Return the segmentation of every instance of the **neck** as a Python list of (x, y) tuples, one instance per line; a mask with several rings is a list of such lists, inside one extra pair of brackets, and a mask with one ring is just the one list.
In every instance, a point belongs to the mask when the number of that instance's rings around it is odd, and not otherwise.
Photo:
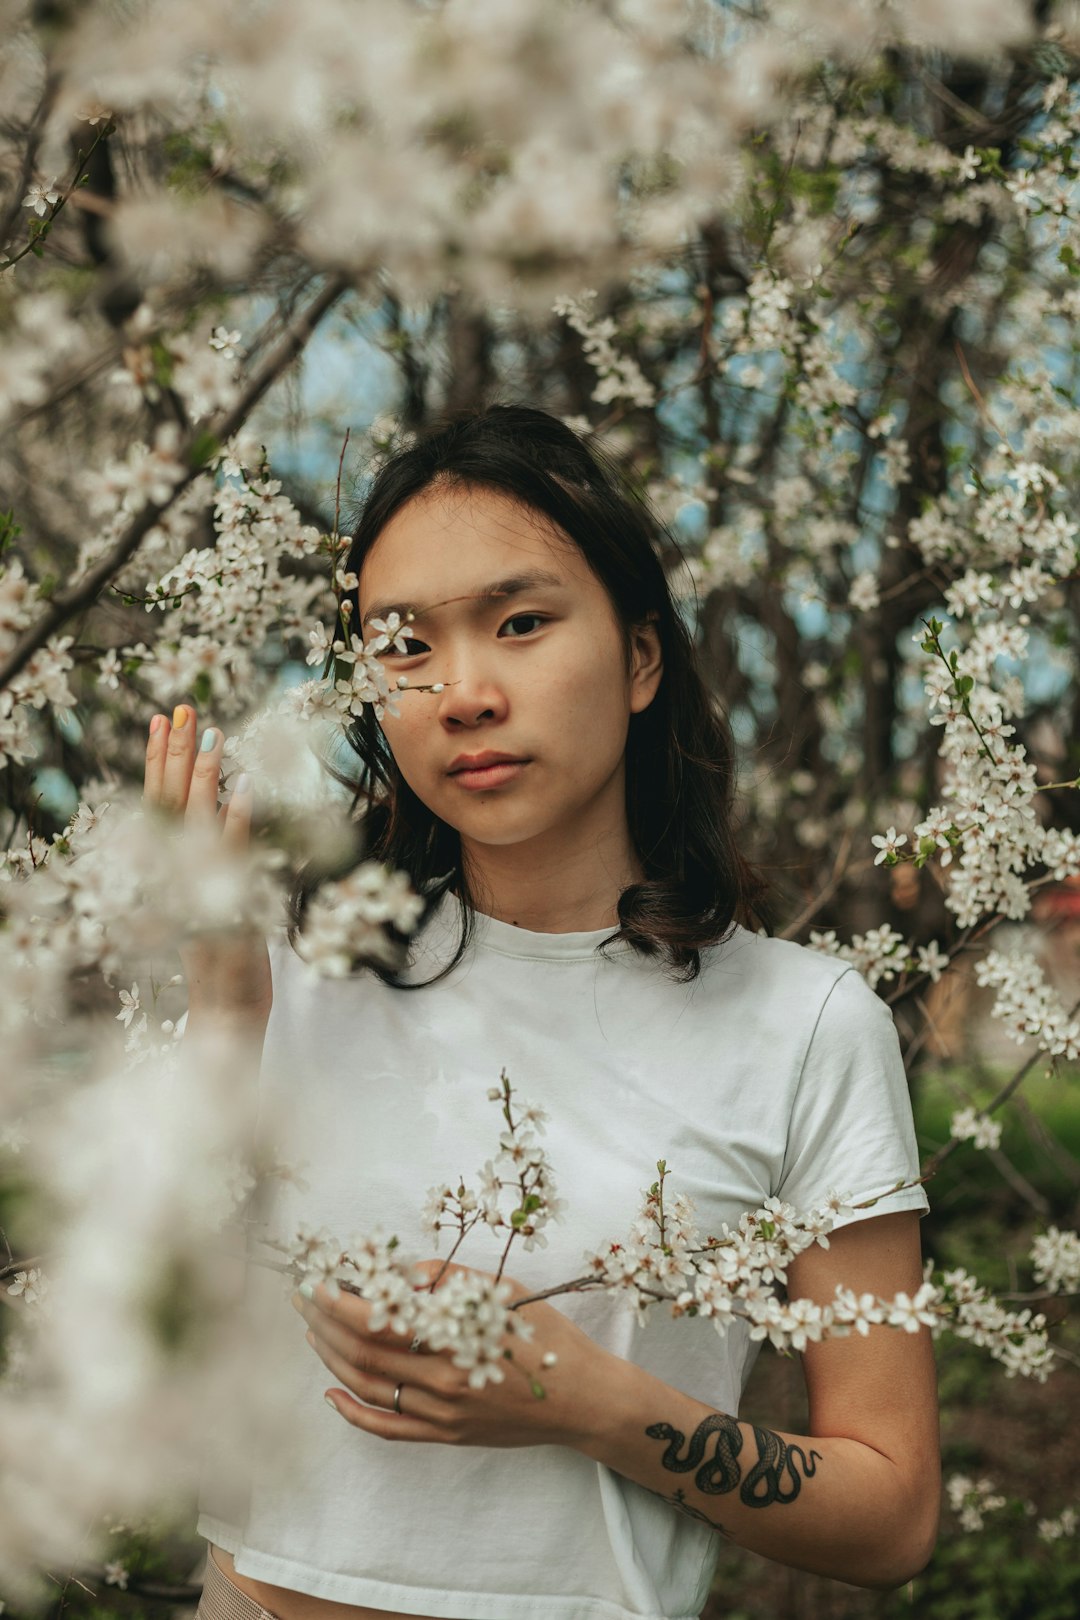
[(550, 933), (588, 931), (618, 927), (617, 900), (624, 889), (646, 875), (634, 851), (624, 811), (618, 822), (604, 831), (590, 824), (588, 816), (577, 819), (572, 830), (554, 829), (523, 844), (491, 845), (462, 840), (462, 856), (474, 900), (481, 913), (531, 931)]

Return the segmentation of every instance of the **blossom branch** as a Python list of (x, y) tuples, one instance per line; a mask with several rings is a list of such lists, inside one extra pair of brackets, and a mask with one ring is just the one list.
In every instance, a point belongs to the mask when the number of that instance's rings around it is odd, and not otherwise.
[(13, 267), (30, 252), (40, 257), (43, 250), (42, 244), (51, 229), (53, 223), (71, 197), (75, 190), (87, 177), (83, 171), (86, 162), (96, 149), (113, 131), (115, 126), (107, 120), (96, 133), (93, 141), (87, 150), (79, 152), (71, 185), (57, 197), (47, 218), (30, 220), (30, 241), (14, 255), (0, 261), (0, 272)]
[(25, 196), (33, 175), (43, 130), (53, 106), (60, 83), (60, 76), (51, 68), (47, 75), (41, 96), (26, 134), (19, 174), (13, 186), (11, 203), (0, 220), (0, 244), (6, 244), (19, 217)]
[(235, 405), (223, 413), (208, 429), (192, 432), (176, 453), (181, 468), (166, 499), (150, 502), (134, 516), (116, 543), (71, 588), (54, 592), (44, 613), (21, 637), (0, 669), (0, 689), (9, 684), (61, 626), (96, 599), (101, 590), (137, 549), (143, 539), (200, 473), (216, 445), (227, 442), (245, 421), (261, 398), (302, 350), (325, 314), (352, 284), (345, 276), (332, 276), (322, 287), (252, 378)]

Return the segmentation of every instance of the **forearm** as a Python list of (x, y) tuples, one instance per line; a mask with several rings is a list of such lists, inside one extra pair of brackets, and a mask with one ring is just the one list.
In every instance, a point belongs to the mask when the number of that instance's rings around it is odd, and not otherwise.
[(194, 1062), (208, 1064), (231, 1075), (236, 1090), (254, 1088), (260, 1071), (268, 1014), (245, 1008), (226, 1008), (191, 998), (184, 1030), (184, 1047)]
[(916, 1500), (891, 1459), (858, 1441), (837, 1436), (815, 1437), (771, 1431), (721, 1413), (630, 1363), (614, 1357), (603, 1383), (605, 1395), (575, 1448), (658, 1495), (699, 1522), (705, 1522), (734, 1543), (783, 1563), (862, 1586), (892, 1588), (913, 1577), (928, 1561), (936, 1532), (939, 1492), (937, 1480), (926, 1480), (924, 1494)]

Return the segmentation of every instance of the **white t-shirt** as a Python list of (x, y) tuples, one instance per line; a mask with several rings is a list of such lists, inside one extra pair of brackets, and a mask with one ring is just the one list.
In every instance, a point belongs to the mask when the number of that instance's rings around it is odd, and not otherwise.
[[(320, 978), (278, 934), (271, 942), (273, 998), (259, 1083), (268, 1102), (295, 1105), (287, 1155), (310, 1185), (275, 1182), (269, 1214), (277, 1232), (324, 1227), (343, 1241), (380, 1223), (414, 1258), (446, 1257), (452, 1237), (423, 1231), (420, 1216), (429, 1186), (458, 1175), (475, 1187), (481, 1165), (497, 1153), (501, 1114), (487, 1094), (504, 1067), (518, 1097), (548, 1111), (544, 1143), (566, 1216), (547, 1226), (547, 1248), (512, 1249), (506, 1272), (537, 1291), (583, 1274), (583, 1253), (625, 1236), (664, 1157), (667, 1191), (692, 1197), (702, 1235), (715, 1234), (773, 1193), (803, 1211), (833, 1190), (866, 1199), (918, 1174), (918, 1157), (905, 1074), (892, 1015), (855, 968), (812, 949), (737, 927), (725, 943), (704, 950), (700, 979), (684, 986), (626, 945), (594, 951), (611, 930), (549, 934), (477, 915), (475, 941), (450, 977), (427, 989), (395, 991), (368, 972), (348, 981)], [(198, 1533), (229, 1550), (240, 1574), (327, 1599), (450, 1620), (696, 1620), (707, 1600), (721, 1539), (644, 1488), (569, 1447), (477, 1448), (385, 1441), (347, 1424), (321, 1398), (335, 1380), (310, 1346), (278, 1274), (252, 1268), (288, 1331), (281, 1369), (283, 1403), (304, 1412), (303, 1442), (284, 1467), (259, 1471), (238, 1496), (209, 1463), (199, 1502)], [(640, 1326), (630, 1300), (597, 1290), (550, 1301), (607, 1349), (733, 1416), (759, 1347), (738, 1319), (722, 1338), (708, 1318), (675, 1318), (658, 1302)], [(411, 976), (420, 980), (449, 958), (459, 930), (457, 901), (448, 895), (423, 932)], [(505, 1240), (481, 1222), (456, 1254), (457, 1262), (493, 1272)], [(919, 1186), (885, 1196), (867, 1215), (929, 1206)]]

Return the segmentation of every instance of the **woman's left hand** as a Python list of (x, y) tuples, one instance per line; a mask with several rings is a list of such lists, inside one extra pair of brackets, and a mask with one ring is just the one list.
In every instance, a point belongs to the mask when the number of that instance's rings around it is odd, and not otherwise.
[[(624, 1365), (554, 1307), (540, 1300), (523, 1307), (534, 1330), (531, 1340), (507, 1333), (502, 1346), (512, 1350), (514, 1362), (503, 1361), (504, 1380), (470, 1387), (468, 1369), (454, 1365), (451, 1349), (410, 1351), (400, 1335), (388, 1326), (373, 1332), (367, 1328), (372, 1304), (344, 1290), (334, 1300), (320, 1284), (310, 1302), (295, 1292), (291, 1301), (309, 1325), (308, 1341), (343, 1388), (328, 1389), (325, 1397), (350, 1424), (386, 1439), (497, 1447), (561, 1444), (577, 1448), (596, 1435), (614, 1370)], [(511, 1299), (527, 1298), (531, 1290), (504, 1275), (513, 1290)], [(433, 1280), (446, 1263), (434, 1260), (419, 1263)], [(400, 1413), (393, 1411), (394, 1391), (401, 1383)], [(551, 1351), (558, 1358), (553, 1366), (542, 1366), (542, 1358)], [(544, 1386), (543, 1398), (531, 1393), (534, 1379)], [(450, 1264), (445, 1273), (473, 1269)]]

